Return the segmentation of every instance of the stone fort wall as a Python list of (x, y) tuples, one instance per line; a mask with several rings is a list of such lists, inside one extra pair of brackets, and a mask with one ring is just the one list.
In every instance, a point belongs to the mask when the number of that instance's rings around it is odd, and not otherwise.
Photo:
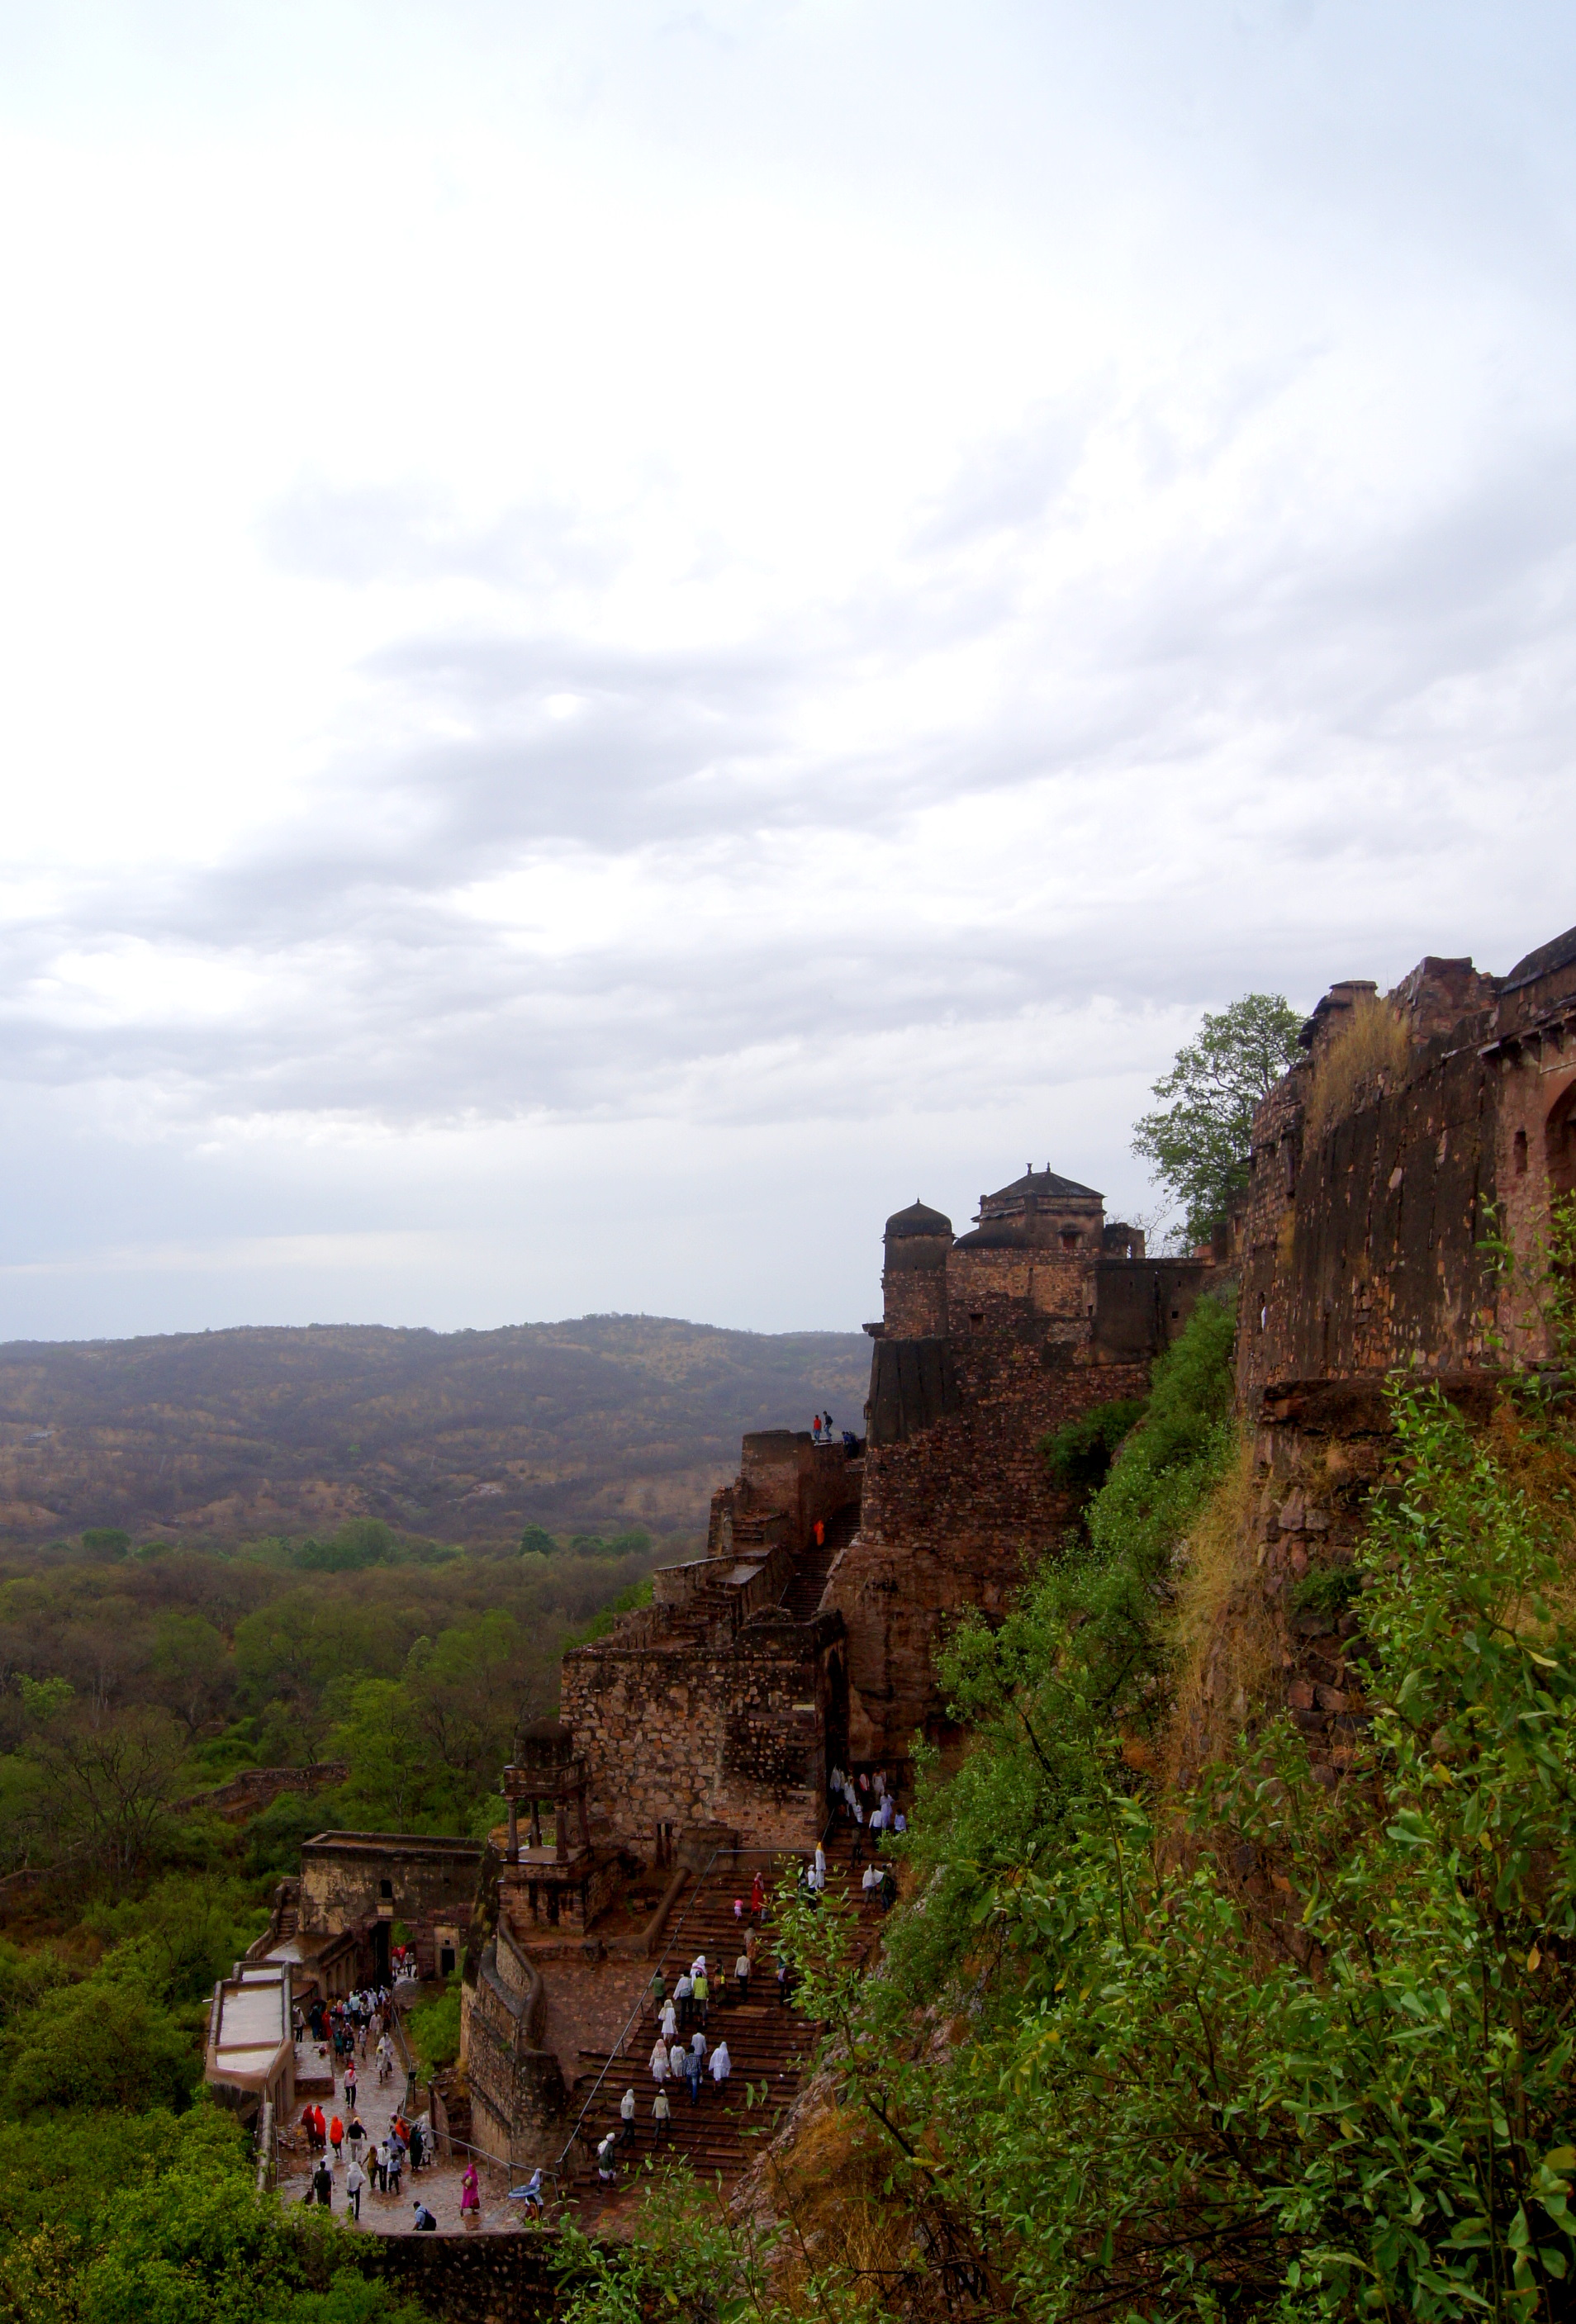
[(606, 1828), (628, 1845), (654, 1849), (659, 1825), (723, 1824), (737, 1830), (753, 1845), (804, 1845), (813, 1831), (826, 1773), (824, 1739), (836, 1678), (833, 1667), (841, 1639), (838, 1625), (764, 1621), (749, 1625), (726, 1646), (625, 1646), (615, 1637), (565, 1656), (560, 1711), (592, 1773), (589, 1802), (594, 1828)]

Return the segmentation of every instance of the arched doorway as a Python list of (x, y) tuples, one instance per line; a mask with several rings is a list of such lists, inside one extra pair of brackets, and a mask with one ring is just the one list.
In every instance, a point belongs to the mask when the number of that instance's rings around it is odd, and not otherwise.
[(1544, 1133), (1545, 1161), (1551, 1204), (1570, 1198), (1576, 1191), (1576, 1084), (1571, 1085), (1555, 1102), (1545, 1120)]

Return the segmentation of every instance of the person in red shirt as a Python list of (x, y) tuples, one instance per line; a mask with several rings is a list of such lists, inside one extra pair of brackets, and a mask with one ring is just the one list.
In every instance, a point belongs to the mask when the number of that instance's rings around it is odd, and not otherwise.
[(344, 2134), (344, 2126), (342, 2119), (336, 2112), (333, 2117), (328, 2129), (328, 2137), (333, 2148), (336, 2164), (341, 2159), (341, 2151)]

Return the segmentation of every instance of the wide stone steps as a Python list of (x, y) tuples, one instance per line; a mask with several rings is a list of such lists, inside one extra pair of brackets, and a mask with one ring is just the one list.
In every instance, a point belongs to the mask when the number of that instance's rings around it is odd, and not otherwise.
[[(628, 2087), (636, 2091), (635, 2136), (619, 2147), (620, 2185), (627, 2185), (646, 2160), (660, 2155), (683, 2156), (698, 2171), (731, 2181), (749, 2166), (752, 2147), (790, 2105), (814, 2052), (819, 2029), (795, 2006), (783, 2007), (778, 1998), (771, 1921), (758, 1932), (756, 1969), (749, 2000), (739, 2002), (732, 1974), (745, 1927), (733, 1914), (735, 1895), (747, 1904), (753, 1865), (746, 1874), (718, 1866), (690, 1905), (662, 1968), (668, 1993), (696, 1954), (705, 1951), (712, 1977), (707, 2066), (700, 2101), (692, 2107), (685, 2082), (666, 2082), (672, 2118), (669, 2129), (659, 2136), (650, 2113), (657, 2087), (648, 2064), (658, 2028), (655, 2007), (648, 2004), (620, 2052), (583, 2052), (587, 2091), (604, 2066), (608, 2069), (581, 2131), (587, 2156), (607, 2132), (621, 2130), (620, 2104)], [(851, 1867), (853, 1834), (847, 1831), (828, 1848), (827, 1892), (862, 1902), (861, 1870)], [(613, 2191), (600, 2185), (593, 2165), (583, 2164), (567, 2194), (591, 2210), (605, 2205)], [(725, 2036), (732, 2062), (730, 2080), (719, 2089), (709, 2072), (709, 2051)], [(865, 1906), (861, 1922), (873, 1936), (875, 1914)], [(726, 1983), (727, 1999), (716, 1998)]]

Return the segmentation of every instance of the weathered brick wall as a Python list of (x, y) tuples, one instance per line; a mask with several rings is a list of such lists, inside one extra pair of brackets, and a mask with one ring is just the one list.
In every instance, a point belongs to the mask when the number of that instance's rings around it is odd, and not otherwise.
[(991, 1312), (1006, 1303), (1026, 1303), (1043, 1315), (1087, 1324), (1094, 1314), (1097, 1243), (1070, 1256), (1050, 1246), (1016, 1243), (1003, 1248), (956, 1246), (948, 1256), (948, 1310), (954, 1335), (978, 1328), (973, 1320), (978, 1315), (988, 1325)]
[[(855, 1761), (904, 1758), (915, 1730), (940, 1731), (933, 1655), (945, 1628), (967, 1607), (999, 1619), (1022, 1584), (1028, 1557), (1055, 1545), (1072, 1515), (1069, 1497), (1051, 1478), (1037, 1447), (1041, 1437), (1099, 1405), (1147, 1392), (1148, 1363), (1095, 1363), (1085, 1329), (1074, 1344), (1048, 1336), (1045, 1314), (1021, 1302), (1004, 1302), (991, 1331), (954, 1336), (950, 1344), (957, 1375), (955, 1412), (896, 1442), (871, 1443), (859, 1534), (832, 1568), (824, 1607), (841, 1615), (847, 1630), (848, 1747)], [(876, 1354), (895, 1366), (899, 1349), (883, 1341)]]
[(1576, 1106), (1576, 958), (1495, 990), (1465, 962), (1427, 960), (1391, 996), (1414, 1030), (1412, 1055), (1400, 1085), (1355, 1091), (1353, 1103), (1313, 1142), (1306, 1137), (1305, 1111), (1320, 1063), (1300, 1065), (1272, 1092), (1256, 1118), (1246, 1222), (1238, 1386), (1245, 1411), (1254, 1413), (1267, 1384), (1378, 1374), (1408, 1361), (1446, 1374), (1503, 1361), (1498, 1338), (1525, 1357), (1544, 1352), (1543, 1328), (1523, 1289), (1498, 1285), (1479, 1247), (1489, 1208), (1495, 1208), (1524, 1267), (1535, 1268), (1552, 1199), (1576, 1182), (1576, 1144), (1568, 1127)]
[(915, 1238), (889, 1242), (881, 1277), (885, 1333), (895, 1338), (926, 1338), (944, 1334), (947, 1328), (946, 1243), (940, 1239)]
[(559, 2310), (549, 2258), (555, 2238), (546, 2233), (530, 2231), (515, 2234), (356, 2235), (351, 2244), (356, 2264), (365, 2274), (389, 2283), (401, 2299), (414, 2300), (442, 2324), (548, 2324)]
[[(859, 1501), (862, 1474), (856, 1456), (851, 1456), (841, 1443), (816, 1445), (808, 1429), (753, 1432), (744, 1437), (740, 1477), (713, 1495), (707, 1545), (708, 1557), (724, 1556), (746, 1543), (757, 1547), (762, 1539), (795, 1552), (806, 1546), (817, 1519), (829, 1521), (840, 1510)], [(838, 1425), (852, 1425), (853, 1416), (834, 1416)]]
[[(299, 1909), (300, 1928), (307, 1932), (364, 1932), (378, 1919), (381, 1904), (392, 1906), (382, 1917), (401, 1921), (410, 1930), (423, 1976), (437, 1974), (441, 1943), (460, 1941), (469, 1922), (477, 1876), (484, 1851), (481, 1842), (409, 1835), (328, 1833), (302, 1844)], [(389, 1882), (392, 1896), (382, 1897), (382, 1882)]]
[(827, 1688), (825, 1663), (837, 1627), (823, 1620), (813, 1625), (760, 1623), (742, 1633), (730, 1652), (711, 1653), (700, 1648), (625, 1649), (609, 1641), (567, 1655), (563, 1665), (561, 1713), (589, 1767), (591, 1812), (633, 1845), (653, 1840), (659, 1823), (724, 1822), (760, 1844), (803, 1844), (823, 1778), (820, 1741)]
[(555, 2161), (567, 2133), (568, 2097), (557, 2053), (540, 2046), (546, 2016), (546, 1996), (540, 1974), (512, 1944), (502, 1924), (481, 1954), (476, 1978), (462, 1987), (462, 2056), (472, 2107), (474, 2143), (521, 2167)]

